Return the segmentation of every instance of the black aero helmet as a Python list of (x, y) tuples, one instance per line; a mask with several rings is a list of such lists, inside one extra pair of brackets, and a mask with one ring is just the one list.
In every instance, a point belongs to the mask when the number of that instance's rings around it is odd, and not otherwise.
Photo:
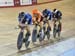
[(47, 11), (47, 9), (44, 10)]
[(23, 15), (26, 13), (22, 12), (20, 14), (21, 16), (25, 16)]
[(53, 11), (56, 11), (56, 8), (54, 8)]

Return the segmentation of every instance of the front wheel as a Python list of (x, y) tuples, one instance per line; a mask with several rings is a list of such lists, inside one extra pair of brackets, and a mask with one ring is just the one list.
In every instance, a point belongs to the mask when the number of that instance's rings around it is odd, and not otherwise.
[(44, 37), (44, 30), (42, 29), (40, 29), (39, 34), (39, 40), (40, 42), (43, 41)]
[(23, 32), (20, 32), (18, 36), (17, 45), (18, 50), (20, 50), (22, 46), (23, 40)]

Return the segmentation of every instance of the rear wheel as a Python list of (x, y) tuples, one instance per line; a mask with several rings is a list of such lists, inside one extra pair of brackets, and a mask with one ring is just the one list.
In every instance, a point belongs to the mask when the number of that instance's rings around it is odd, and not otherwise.
[(28, 31), (25, 36), (25, 46), (27, 49), (30, 43), (30, 40), (29, 39), (30, 33)]
[(46, 24), (45, 22), (43, 26), (44, 34), (43, 41), (45, 39), (46, 33)]
[(50, 39), (50, 35), (51, 27), (49, 25), (47, 28), (47, 39), (49, 40)]
[(33, 43), (37, 41), (37, 26), (35, 26), (32, 33), (32, 41)]

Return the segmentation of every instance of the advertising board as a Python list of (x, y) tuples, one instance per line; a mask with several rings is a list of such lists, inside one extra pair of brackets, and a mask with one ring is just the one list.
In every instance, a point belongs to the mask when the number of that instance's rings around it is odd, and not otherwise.
[(32, 0), (20, 0), (20, 5), (27, 5), (32, 4)]
[(0, 6), (14, 6), (14, 0), (0, 0)]

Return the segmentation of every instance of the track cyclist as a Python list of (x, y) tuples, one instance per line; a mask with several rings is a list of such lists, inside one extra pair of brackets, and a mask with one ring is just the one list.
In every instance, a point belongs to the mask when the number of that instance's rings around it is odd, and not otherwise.
[[(25, 43), (25, 47), (28, 48), (30, 41), (30, 37), (31, 33), (30, 32), (29, 25), (33, 24), (32, 23), (32, 17), (29, 13), (21, 12), (20, 11), (18, 18), (19, 25), (18, 25), (20, 29), (21, 29), (19, 34), (18, 37), (17, 46), (19, 50), (21, 49), (23, 41)], [(24, 29), (26, 29), (25, 39), (24, 37)]]
[(58, 11), (55, 7), (55, 9), (53, 9), (53, 21), (56, 21), (54, 20), (58, 21), (62, 19), (62, 13), (59, 9)]
[[(52, 19), (52, 14), (51, 10), (45, 9), (44, 9), (42, 13), (44, 17), (44, 21), (43, 19), (44, 23), (44, 31), (47, 36), (47, 37), (49, 41), (50, 35), (51, 28), (50, 23)], [(46, 25), (47, 23), (47, 27)]]
[[(37, 37), (38, 35), (39, 39), (40, 43), (42, 43), (44, 33), (43, 35), (43, 26), (42, 28), (43, 24), (43, 16), (41, 12), (37, 9), (33, 9), (32, 12), (33, 20), (33, 24), (36, 26), (33, 28), (36, 28), (36, 30), (32, 29), (37, 32), (35, 33), (37, 34), (33, 34), (33, 35), (37, 35), (36, 37), (33, 37), (32, 35), (32, 40), (33, 44), (35, 41), (36, 43)], [(38, 31), (38, 25), (40, 29)]]

